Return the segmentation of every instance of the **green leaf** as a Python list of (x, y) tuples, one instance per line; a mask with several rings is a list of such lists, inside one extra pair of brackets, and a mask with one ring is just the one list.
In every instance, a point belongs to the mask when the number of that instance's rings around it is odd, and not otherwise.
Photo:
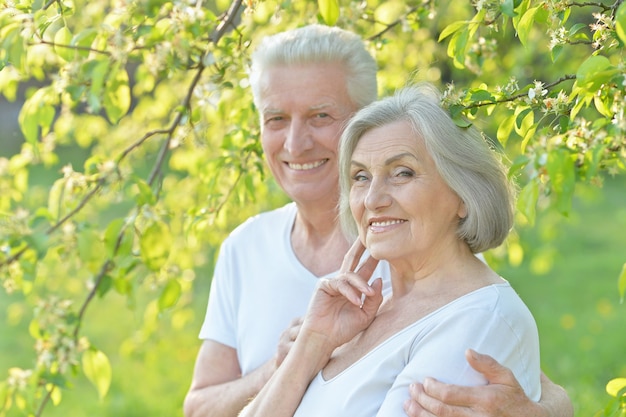
[(92, 112), (97, 113), (99, 112), (102, 105), (101, 102), (101, 96), (104, 89), (106, 76), (109, 69), (109, 60), (101, 58), (95, 60), (89, 61), (82, 67), (83, 76), (91, 81), (87, 96), (87, 100)]
[(56, 32), (54, 39), (54, 49), (59, 57), (66, 61), (70, 61), (74, 59), (75, 54), (75, 50), (68, 46), (71, 46), (72, 39), (72, 35), (69, 29), (65, 25)]
[(98, 285), (96, 293), (101, 299), (112, 287), (113, 283), (113, 279), (112, 277), (108, 275), (104, 275)]
[(523, 0), (520, 2), (516, 1), (516, 3), (518, 3), (515, 8), (517, 15), (512, 18), (513, 26), (517, 32), (517, 30), (521, 19), (525, 13), (529, 8), (531, 1), (532, 0)]
[(623, 303), (625, 294), (626, 294), (626, 263), (622, 266), (622, 270), (618, 279), (618, 289), (620, 296), (620, 303)]
[(463, 128), (467, 128), (473, 124), (463, 116), (463, 111), (465, 107), (461, 105), (453, 105), (448, 108), (451, 117), (454, 122), (457, 126)]
[(152, 189), (148, 183), (139, 177), (134, 177), (135, 182), (134, 182), (138, 189), (138, 193), (135, 199), (138, 206), (142, 206), (145, 204), (152, 206), (156, 203), (157, 199)]
[(1, 45), (2, 50), (6, 51), (6, 56), (4, 59), (21, 71), (26, 72), (26, 39), (19, 34), (23, 29), (22, 25), (13, 22), (0, 30), (0, 37), (3, 41)]
[(529, 157), (525, 155), (519, 155), (519, 156), (515, 158), (515, 159), (509, 168), (508, 176), (510, 177), (514, 176), (518, 172), (522, 170), (527, 166), (530, 161)]
[(34, 249), (37, 255), (37, 259), (41, 260), (46, 254), (49, 247), (49, 236), (44, 232), (35, 232), (31, 234), (24, 237), (25, 240), (32, 249)]
[(561, 54), (563, 50), (563, 46), (561, 45), (555, 45), (550, 52), (550, 55), (552, 62), (556, 62)]
[(446, 27), (441, 33), (438, 39), (438, 42), (440, 42), (447, 37), (453, 34), (468, 25), (468, 22), (464, 21), (459, 21), (451, 24)]
[(535, 222), (536, 216), (536, 207), (538, 199), (539, 193), (539, 188), (537, 182), (534, 180), (530, 180), (522, 189), (518, 197), (517, 206), (518, 210), (524, 215), (531, 226), (533, 226)]
[(450, 41), (449, 45), (448, 43), (447, 53), (449, 57), (453, 58), (453, 63), (456, 68), (463, 69), (465, 66), (465, 61), (467, 44), (469, 36), (468, 28), (466, 27), (465, 29), (455, 34)]
[(585, 169), (586, 167), (585, 178), (588, 180), (590, 180), (598, 174), (598, 170), (600, 166), (600, 163), (608, 145), (604, 143), (597, 143), (587, 151), (585, 155)]
[(318, 0), (318, 5), (320, 13), (324, 21), (327, 25), (332, 26), (336, 23), (339, 17), (339, 4), (338, 0)]
[(575, 173), (575, 166), (573, 157), (566, 149), (559, 149), (549, 153), (546, 168), (550, 177), (552, 190), (555, 194), (556, 198), (556, 209), (566, 216), (570, 210), (576, 182)]
[(513, 114), (503, 120), (498, 127), (497, 134), (496, 136), (499, 142), (504, 146), (505, 146), (512, 133), (516, 118), (517, 117)]
[(41, 329), (37, 320), (34, 319), (30, 321), (28, 329), (30, 336), (35, 339), (39, 339), (42, 337), (42, 333)]
[(617, 69), (612, 66), (608, 58), (600, 55), (596, 55), (590, 57), (581, 64), (578, 69), (576, 75), (578, 85), (590, 91), (595, 91), (608, 81), (616, 73)]
[(520, 149), (522, 153), (525, 153), (526, 147), (532, 138), (534, 138), (538, 126), (537, 124), (533, 124), (526, 132), (520, 145)]
[(526, 131), (531, 127), (534, 122), (534, 115), (531, 107), (523, 108), (519, 107), (516, 109), (515, 130), (520, 136), (524, 136)]
[(9, 393), (8, 384), (4, 381), (0, 381), (0, 405), (4, 407), (7, 403), (7, 399), (9, 398)]
[(581, 30), (587, 28), (588, 26), (587, 24), (579, 23), (574, 25), (569, 29), (569, 33), (571, 37)]
[(129, 78), (125, 68), (121, 67), (111, 73), (105, 85), (103, 104), (107, 115), (112, 124), (116, 124), (129, 110), (131, 101), (130, 96)]
[[(609, 381), (606, 386), (606, 390), (609, 395), (616, 397), (620, 395), (620, 391), (626, 390), (626, 378), (616, 378)], [(622, 396), (626, 395), (626, 393), (622, 392), (621, 393)]]
[(127, 279), (125, 277), (122, 277), (114, 279), (113, 284), (114, 287), (117, 292), (121, 295), (131, 295), (133, 291), (133, 287), (131, 282)]
[(111, 368), (108, 357), (102, 352), (94, 348), (90, 348), (83, 353), (82, 358), (82, 364), (84, 373), (87, 378), (95, 387), (99, 395), (99, 399), (103, 399), (106, 395), (110, 386), (112, 374)]
[(79, 257), (85, 264), (91, 272), (94, 272), (100, 268), (100, 263), (104, 254), (103, 251), (103, 243), (99, 233), (95, 230), (91, 228), (85, 228), (78, 231), (76, 236), (77, 242), (77, 248)]
[(50, 131), (50, 127), (54, 119), (55, 114), (55, 110), (54, 106), (55, 100), (50, 94), (49, 88), (41, 88), (34, 93), (23, 105), (18, 118), (21, 130), (28, 143), (35, 144), (38, 140), (41, 127), (41, 134), (45, 135)]
[(622, 2), (617, 11), (615, 17), (615, 28), (617, 35), (623, 44), (626, 44), (626, 3)]
[(53, 404), (53, 405), (57, 406), (60, 404), (62, 397), (62, 392), (60, 387), (55, 385), (53, 385), (50, 389), (50, 397)]
[(175, 305), (179, 299), (182, 292), (182, 288), (180, 284), (177, 279), (170, 279), (165, 286), (162, 291), (158, 300), (158, 305), (159, 311), (163, 311)]
[(153, 271), (157, 271), (164, 265), (168, 258), (172, 245), (172, 239), (170, 230), (164, 222), (156, 221), (144, 231), (140, 238), (140, 247), (142, 260), (147, 267)]
[[(106, 253), (108, 258), (112, 258), (117, 255), (122, 256), (128, 255), (132, 249), (132, 234), (127, 230), (123, 230), (125, 224), (125, 220), (121, 218), (117, 218), (110, 222), (104, 234), (104, 242)], [(120, 234), (122, 234), (121, 240), (118, 247), (118, 239), (120, 239)]]
[(471, 95), (470, 100), (473, 102), (489, 101), (493, 101), (495, 100), (493, 96), (489, 91), (481, 89), (476, 89), (472, 91), (471, 90)]
[(521, 18), (517, 27), (517, 31), (519, 39), (523, 46), (526, 46), (528, 41), (528, 37), (532, 28), (535, 18), (535, 16), (539, 10), (539, 7), (534, 7), (529, 9), (525, 12)]
[(72, 45), (76, 45), (82, 48), (77, 49), (77, 53), (80, 57), (84, 58), (88, 58), (90, 51), (86, 48), (89, 48), (94, 40), (98, 34), (97, 30), (93, 28), (90, 28), (83, 30), (75, 35), (72, 40)]
[(500, 8), (501, 10), (504, 15), (511, 17), (511, 18), (516, 16), (518, 14), (514, 11), (515, 5), (513, 0), (505, 0), (501, 3)]

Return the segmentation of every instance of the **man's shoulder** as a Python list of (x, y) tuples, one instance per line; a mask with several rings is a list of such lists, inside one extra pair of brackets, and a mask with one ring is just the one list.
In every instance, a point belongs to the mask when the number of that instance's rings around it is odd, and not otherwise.
[(268, 233), (275, 235), (284, 226), (288, 223), (292, 223), (295, 217), (296, 209), (295, 203), (291, 202), (281, 207), (260, 213), (249, 218), (233, 230), (227, 240), (232, 240), (247, 239), (249, 235), (262, 235)]

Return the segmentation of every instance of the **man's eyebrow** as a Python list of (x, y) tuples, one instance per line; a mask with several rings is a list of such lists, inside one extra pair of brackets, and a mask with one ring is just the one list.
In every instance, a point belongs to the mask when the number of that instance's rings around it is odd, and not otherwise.
[(277, 108), (266, 108), (262, 109), (262, 114), (273, 114), (282, 113), (282, 110), (281, 110)]
[(310, 107), (310, 110), (316, 111), (317, 110), (326, 109), (334, 106), (330, 103), (320, 103), (322, 104), (315, 105)]

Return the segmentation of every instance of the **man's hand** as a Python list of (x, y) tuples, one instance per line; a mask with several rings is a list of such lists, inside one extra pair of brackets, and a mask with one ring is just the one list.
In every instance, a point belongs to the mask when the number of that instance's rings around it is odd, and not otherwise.
[[(426, 379), (423, 384), (412, 384), (410, 388), (410, 398), (405, 404), (405, 411), (409, 417), (560, 417), (566, 417), (573, 416), (573, 409), (565, 391), (542, 376), (542, 385), (548, 383), (561, 390), (550, 389), (549, 408), (545, 408), (541, 403), (536, 403), (528, 398), (511, 371), (497, 362), (492, 357), (468, 350), (465, 354), (469, 364), (476, 370), (484, 375), (489, 382), (486, 386), (471, 387), (445, 384), (430, 378)], [(554, 410), (552, 415), (548, 410)]]
[(289, 326), (280, 336), (275, 357), (275, 367), (278, 368), (282, 363), (293, 345), (300, 330), (302, 323), (302, 317), (293, 319)]

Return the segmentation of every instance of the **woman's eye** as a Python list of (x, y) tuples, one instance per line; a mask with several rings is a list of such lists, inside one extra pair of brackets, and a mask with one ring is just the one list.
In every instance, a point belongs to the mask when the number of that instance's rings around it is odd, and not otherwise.
[(352, 180), (355, 182), (360, 182), (365, 181), (369, 178), (361, 171), (357, 172), (352, 175)]
[(402, 177), (412, 177), (416, 174), (415, 173), (413, 170), (405, 169), (401, 169), (403, 170), (399, 170), (396, 175)]

